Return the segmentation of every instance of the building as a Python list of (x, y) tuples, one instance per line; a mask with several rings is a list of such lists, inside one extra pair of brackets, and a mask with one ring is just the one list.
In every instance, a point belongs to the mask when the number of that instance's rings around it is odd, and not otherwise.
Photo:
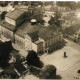
[(73, 37), (74, 41), (75, 42), (79, 44), (80, 44), (80, 43), (80, 30), (74, 34), (74, 39)]
[(0, 30), (1, 34), (10, 39), (11, 39), (12, 42), (14, 38), (14, 33), (19, 25), (25, 20), (25, 15), (24, 17), (25, 12), (20, 10), (16, 10), (18, 9), (14, 10), (13, 11), (6, 14), (5, 19), (4, 21), (1, 21), (0, 26)]
[(28, 22), (27, 20), (26, 13), (25, 11), (16, 9), (16, 10), (13, 11), (8, 13), (5, 17), (5, 20), (3, 21), (1, 21), (0, 26), (0, 32), (1, 32), (0, 34), (9, 39), (11, 39), (12, 42), (19, 46), (19, 47), (24, 49), (28, 51), (29, 50), (33, 50), (39, 53), (44, 52), (47, 50), (48, 53), (49, 47), (50, 46), (57, 43), (58, 42), (62, 42), (63, 38), (63, 34), (57, 31), (56, 33), (53, 28), (55, 25), (52, 27), (47, 27), (40, 25), (42, 24), (37, 24), (37, 21), (34, 19), (30, 21), (32, 22)]
[[(18, 26), (24, 21), (25, 17), (25, 11), (17, 9), (15, 10), (14, 10), (10, 12), (7, 14), (6, 13), (5, 20), (6, 22), (14, 26)], [(17, 14), (16, 15), (16, 13), (17, 13)]]

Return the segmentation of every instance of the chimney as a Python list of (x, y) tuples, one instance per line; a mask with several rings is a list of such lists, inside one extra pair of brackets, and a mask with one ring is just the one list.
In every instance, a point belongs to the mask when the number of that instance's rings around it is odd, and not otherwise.
[(36, 19), (32, 19), (31, 21), (31, 25), (35, 25), (36, 23)]

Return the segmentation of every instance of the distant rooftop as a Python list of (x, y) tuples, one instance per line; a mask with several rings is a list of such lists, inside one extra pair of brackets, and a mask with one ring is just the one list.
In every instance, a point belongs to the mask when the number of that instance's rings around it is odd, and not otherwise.
[(18, 9), (26, 11), (28, 11), (28, 6), (22, 5), (15, 5), (15, 8)]

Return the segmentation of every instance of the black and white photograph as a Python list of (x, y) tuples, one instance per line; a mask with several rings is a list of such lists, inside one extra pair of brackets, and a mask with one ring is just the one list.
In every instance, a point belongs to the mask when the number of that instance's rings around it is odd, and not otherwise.
[(56, 1), (16, 1), (12, 0), (14, 1), (0, 1), (0, 79), (15, 79), (38, 80), (43, 79), (43, 80), (47, 79), (58, 80), (80, 80), (80, 1)]

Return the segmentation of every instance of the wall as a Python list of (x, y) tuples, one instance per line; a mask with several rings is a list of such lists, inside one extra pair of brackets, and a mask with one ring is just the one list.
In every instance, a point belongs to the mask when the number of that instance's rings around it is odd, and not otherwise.
[(37, 52), (40, 52), (41, 51), (42, 53), (43, 49), (43, 42), (41, 42), (37, 44)]
[(37, 45), (34, 43), (32, 43), (32, 51), (33, 49), (36, 53), (37, 51)]
[(59, 37), (59, 41), (62, 42), (63, 40), (63, 34), (60, 34)]
[(3, 36), (12, 40), (13, 36), (13, 32), (8, 29), (6, 29), (6, 28), (1, 26), (2, 30), (2, 34), (5, 35)]
[(5, 17), (5, 21), (15, 26), (16, 26), (16, 24), (15, 20), (11, 19), (7, 17)]
[(32, 50), (32, 43), (31, 39), (27, 34), (25, 37), (25, 50)]
[(17, 44), (19, 46), (21, 46), (19, 47), (25, 49), (25, 39), (21, 37), (16, 34), (14, 35), (15, 37), (15, 44)]
[(44, 39), (40, 38), (38, 39), (43, 42), (43, 51), (45, 48), (45, 43)]
[(0, 36), (2, 33), (2, 29), (0, 24)]
[(16, 20), (6, 17), (5, 16), (5, 21), (15, 26), (19, 26), (26, 18), (25, 14), (27, 13), (23, 13), (20, 17), (19, 15), (19, 18)]
[(23, 13), (16, 21), (16, 26), (19, 26), (24, 20), (25, 22), (26, 17), (25, 14), (27, 13)]
[(41, 40), (43, 43), (43, 49), (44, 51), (50, 46), (57, 43), (58, 42), (62, 42), (63, 38), (63, 34), (61, 33), (57, 34), (53, 34), (49, 39), (45, 40), (44, 40), (41, 38), (38, 39)]

